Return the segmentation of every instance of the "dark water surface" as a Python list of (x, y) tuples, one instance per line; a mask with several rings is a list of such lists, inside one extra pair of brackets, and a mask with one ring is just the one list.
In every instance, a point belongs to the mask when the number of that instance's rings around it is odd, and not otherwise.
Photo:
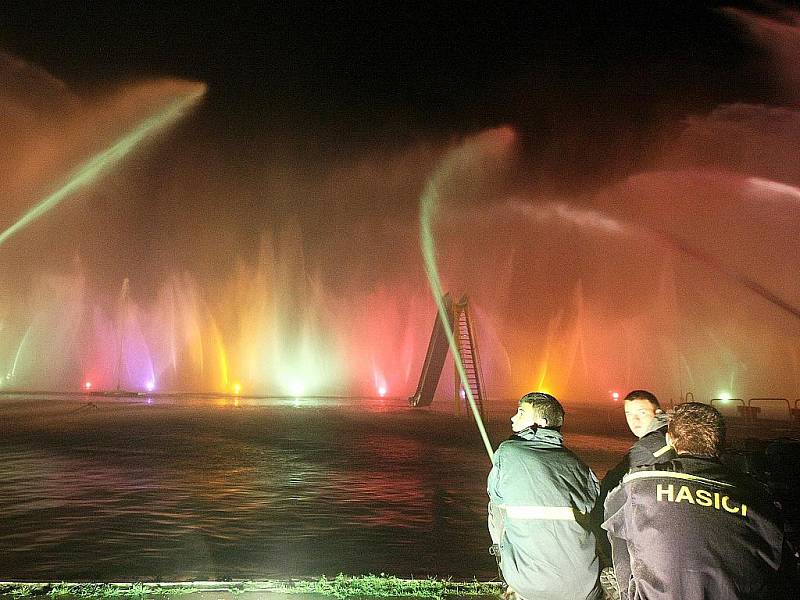
[[(365, 573), (491, 579), (497, 572), (487, 550), (485, 481), (490, 465), (475, 427), (468, 418), (425, 409), (410, 409), (398, 401), (306, 399), (240, 402), (238, 407), (230, 400), (169, 401), (136, 399), (86, 400), (0, 399), (0, 580), (130, 580), (253, 579)], [(606, 432), (597, 427), (597, 415), (585, 414), (566, 428), (567, 444), (602, 475), (630, 445), (630, 438), (616, 424)], [(497, 411), (487, 423), (494, 447), (510, 433), (506, 411)]]

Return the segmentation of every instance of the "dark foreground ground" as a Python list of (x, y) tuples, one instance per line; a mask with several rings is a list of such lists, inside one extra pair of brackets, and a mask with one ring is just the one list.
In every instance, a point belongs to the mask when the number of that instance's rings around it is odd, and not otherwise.
[(23, 583), (0, 583), (0, 598), (17, 600), (21, 598), (57, 598), (62, 600), (124, 598), (174, 600), (221, 600), (230, 599), (245, 600), (249, 599), (288, 600), (348, 600), (376, 598), (403, 598), (425, 600), (467, 599), (476, 600), (496, 600), (502, 592), (503, 586), (496, 582), (458, 582), (436, 579), (404, 579), (388, 576), (369, 576), (351, 577), (340, 575), (330, 579), (326, 578), (282, 581), (198, 582), (169, 582), (154, 584), (130, 583)]

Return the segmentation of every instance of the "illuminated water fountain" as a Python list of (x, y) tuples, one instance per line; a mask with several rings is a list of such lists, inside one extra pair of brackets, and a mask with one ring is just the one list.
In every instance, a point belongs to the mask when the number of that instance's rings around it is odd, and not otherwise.
[[(794, 109), (744, 105), (726, 106), (688, 120), (681, 135), (667, 141), (645, 168), (604, 188), (570, 196), (547, 193), (517, 162), (517, 132), (505, 126), (417, 153), (411, 150), (343, 169), (312, 189), (315, 210), (336, 205), (337, 194), (351, 193), (361, 180), (405, 180), (424, 171), (436, 200), (422, 249), (434, 257), (441, 284), (432, 291), (426, 283), (415, 215), (386, 224), (383, 216), (323, 215), (316, 220), (332, 222), (328, 239), (313, 238), (304, 227), (268, 210), (289, 205), (257, 197), (266, 207), (260, 243), (235, 246), (235, 267), (206, 270), (169, 263), (120, 271), (111, 282), (96, 282), (98, 256), (88, 256), (54, 269), (27, 265), (33, 283), (12, 281), (14, 262), (9, 257), (24, 241), (33, 252), (47, 253), (48, 239), (31, 240), (40, 221), (60, 219), (79, 183), (93, 189), (91, 173), (106, 174), (107, 161), (118, 161), (145, 122), (159, 129), (157, 114), (172, 123), (197, 101), (198, 88), (191, 85), (160, 92), (158, 103), (146, 92), (151, 112), (117, 137), (95, 133), (111, 153), (66, 146), (57, 165), (80, 165), (57, 191), (31, 198), (25, 180), (46, 175), (48, 162), (12, 155), (11, 165), (29, 176), (5, 185), (18, 203), (14, 218), (4, 215), (0, 250), (6, 277), (0, 283), (0, 364), (5, 389), (180, 391), (283, 396), (320, 395), (408, 397), (417, 381), (439, 293), (467, 294), (475, 312), (488, 398), (512, 398), (532, 389), (544, 389), (568, 400), (607, 400), (636, 386), (674, 400), (691, 390), (697, 397), (767, 395), (800, 397), (800, 331), (793, 310), (800, 305), (800, 281), (789, 272), (800, 259), (799, 173), (792, 157), (800, 137), (800, 118)], [(222, 186), (220, 203), (252, 200), (245, 189)], [(191, 170), (172, 187), (190, 198), (197, 172)], [(377, 231), (391, 252), (376, 253), (373, 246), (364, 232)], [(452, 379), (444, 376), (440, 396), (453, 397)], [(158, 182), (152, 194), (166, 194), (167, 183)], [(369, 196), (371, 205), (386, 202), (385, 196)], [(257, 188), (275, 174), (267, 168)], [(99, 121), (121, 129), (114, 117)], [(55, 115), (42, 128), (50, 134)], [(333, 240), (340, 252), (331, 259)]]

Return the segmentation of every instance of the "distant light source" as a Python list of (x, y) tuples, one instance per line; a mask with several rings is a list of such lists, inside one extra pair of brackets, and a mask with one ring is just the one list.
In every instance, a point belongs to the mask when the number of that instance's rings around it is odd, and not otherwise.
[(88, 390), (92, 388), (92, 384), (90, 381), (86, 381), (84, 384), (84, 388)]
[(611, 397), (615, 402), (618, 401), (620, 396), (619, 392), (615, 391), (612, 391), (611, 393)]
[(385, 397), (387, 390), (386, 386), (380, 386), (378, 389), (378, 393), (380, 397)]
[(302, 382), (297, 381), (290, 383), (290, 390), (292, 395), (297, 397), (298, 396), (302, 396), (305, 388)]
[(145, 386), (147, 391), (150, 392), (152, 392), (155, 388), (155, 383), (152, 381), (148, 381)]
[(232, 388), (235, 395), (239, 395), (241, 391), (241, 384), (237, 382), (233, 384)]
[(728, 392), (721, 392), (718, 396), (723, 402), (727, 402), (732, 399), (732, 394)]

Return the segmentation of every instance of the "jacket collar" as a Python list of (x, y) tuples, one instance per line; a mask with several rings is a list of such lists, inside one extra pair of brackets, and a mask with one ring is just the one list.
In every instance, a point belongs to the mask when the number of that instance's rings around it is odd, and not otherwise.
[(648, 427), (647, 431), (641, 436), (643, 437), (648, 434), (659, 430), (668, 426), (668, 419), (665, 413), (662, 412), (655, 415)]
[(563, 446), (563, 436), (561, 432), (554, 429), (532, 426), (516, 433), (512, 437), (528, 441), (532, 441), (544, 446)]

